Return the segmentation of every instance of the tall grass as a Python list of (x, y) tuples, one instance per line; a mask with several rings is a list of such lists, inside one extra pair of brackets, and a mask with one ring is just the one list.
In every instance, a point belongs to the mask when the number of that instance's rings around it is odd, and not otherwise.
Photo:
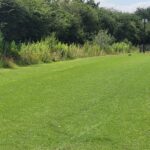
[(110, 49), (113, 54), (122, 53), (129, 53), (133, 51), (138, 51), (138, 48), (134, 47), (132, 44), (123, 42), (119, 42), (121, 43), (114, 43), (114, 44), (110, 46)]
[(21, 60), (23, 63), (28, 64), (35, 64), (43, 62), (49, 62), (51, 58), (49, 49), (48, 45), (43, 42), (36, 42), (38, 43), (34, 43), (22, 44), (20, 50), (19, 55), (20, 53)]
[(49, 37), (45, 39), (44, 39), (39, 42), (33, 43), (22, 44), (20, 49), (19, 54), (21, 58), (22, 63), (27, 64), (35, 64), (45, 62), (59, 61), (62, 60), (78, 58), (87, 57), (98, 56), (106, 54), (111, 54), (126, 53), (130, 52), (133, 48), (131, 45), (124, 42), (119, 43), (115, 43), (111, 45), (107, 45), (107, 48), (103, 46), (102, 47), (96, 43), (94, 42), (87, 42), (83, 45), (72, 44), (68, 45), (69, 44), (62, 43), (58, 41), (53, 37)]
[[(112, 42), (112, 37), (105, 32), (101, 31), (92, 42), (87, 42), (83, 45), (73, 44), (66, 44), (61, 42), (56, 39), (54, 35), (51, 36), (44, 39), (41, 39), (41, 41), (29, 43), (25, 43), (17, 44), (13, 41), (11, 42), (9, 46), (10, 48), (9, 53), (10, 57), (6, 59), (1, 59), (0, 64), (0, 66), (11, 66), (11, 64), (14, 64), (14, 60), (18, 63), (30, 65), (31, 64), (46, 63), (54, 61), (59, 61), (69, 59), (79, 58), (86, 57), (98, 56), (106, 54), (128, 53), (132, 50), (136, 50), (135, 46), (134, 48), (130, 43), (123, 42), (111, 44)], [(2, 45), (3, 40), (1, 36), (0, 37), (0, 53), (1, 51), (2, 53)], [(1, 56), (1, 52), (0, 54), (0, 58)]]

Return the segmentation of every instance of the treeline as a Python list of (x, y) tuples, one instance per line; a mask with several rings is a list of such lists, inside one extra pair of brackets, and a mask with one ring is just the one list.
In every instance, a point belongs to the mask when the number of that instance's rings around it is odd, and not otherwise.
[[(10, 51), (11, 42), (15, 42), (18, 48), (23, 42), (26, 46), (30, 43), (41, 41), (47, 37), (55, 34), (56, 39), (62, 43), (68, 45), (74, 44), (82, 46), (88, 42), (92, 42), (95, 43), (95, 39), (103, 48), (104, 43), (110, 44), (121, 42), (123, 42), (137, 46), (141, 45), (143, 42), (143, 38), (145, 37), (144, 41), (146, 43), (150, 43), (150, 27), (147, 23), (147, 29), (144, 37), (143, 33), (144, 31), (142, 20), (144, 18), (150, 19), (150, 8), (144, 9), (138, 9), (134, 14), (126, 13), (118, 12), (118, 11), (101, 8), (99, 3), (95, 3), (94, 0), (86, 0), (88, 1), (80, 0), (0, 0), (0, 24), (1, 38), (3, 42), (0, 46), (1, 46), (1, 54), (8, 55), (12, 54)], [(112, 42), (109, 41), (109, 37), (111, 37)], [(102, 39), (106, 39), (106, 41), (102, 41)], [(99, 37), (99, 39), (96, 38)]]

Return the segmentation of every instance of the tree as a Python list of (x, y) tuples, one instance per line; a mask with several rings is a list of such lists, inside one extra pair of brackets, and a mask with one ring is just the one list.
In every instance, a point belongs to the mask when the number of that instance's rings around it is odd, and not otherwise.
[(101, 30), (100, 30), (97, 35), (96, 35), (94, 39), (94, 43), (95, 43), (105, 50), (106, 48), (106, 51), (109, 46), (110, 45), (115, 41), (114, 36), (113, 38), (110, 34), (109, 35), (107, 31)]
[(19, 41), (23, 39), (25, 39), (27, 30), (26, 27), (27, 14), (26, 10), (22, 7), (21, 7), (13, 0), (1, 0), (0, 3), (0, 22), (4, 24), (3, 28), (1, 29), (3, 33), (5, 41), (10, 41), (14, 40)]
[(98, 8), (100, 4), (100, 2), (97, 3), (93, 0), (87, 0), (87, 2), (86, 3), (92, 7), (94, 8)]
[(121, 13), (115, 10), (107, 9), (103, 8), (99, 8), (98, 11), (99, 25), (98, 23), (99, 29), (100, 30), (107, 30), (109, 34), (113, 35), (114, 37), (114, 33), (117, 25), (119, 21), (118, 20), (119, 16), (120, 18)]
[(140, 29), (141, 23), (140, 24), (139, 19), (134, 14), (130, 14), (126, 13), (128, 14), (121, 14), (117, 20), (117, 24), (114, 32), (114, 35), (117, 40), (118, 41), (122, 41), (126, 39), (136, 45), (140, 42), (141, 28)]

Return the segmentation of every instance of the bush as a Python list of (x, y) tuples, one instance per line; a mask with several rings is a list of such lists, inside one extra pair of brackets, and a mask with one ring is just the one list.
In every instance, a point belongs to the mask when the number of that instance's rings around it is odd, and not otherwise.
[(62, 54), (65, 53), (66, 53), (67, 46), (62, 44), (56, 40), (54, 33), (53, 35), (46, 38), (41, 40), (41, 41), (34, 43), (22, 44), (20, 50), (19, 55), (20, 53), (21, 60), (23, 64), (35, 64), (43, 62), (45, 63), (48, 62), (59, 60), (62, 58)]
[(102, 55), (103, 52), (101, 48), (98, 44), (94, 43), (86, 42), (83, 46), (84, 53), (86, 57), (89, 57)]
[(16, 41), (13, 41), (11, 42), (9, 48), (10, 46), (9, 50), (9, 54), (7, 54), (11, 57), (16, 61), (18, 61), (20, 59), (19, 52), (20, 48), (20, 44), (17, 45), (15, 42)]
[(102, 55), (102, 51), (100, 47), (96, 44), (90, 43), (91, 42), (87, 42), (83, 45), (82, 46), (73, 44), (69, 45), (69, 48), (67, 56), (69, 58), (77, 58), (86, 57), (97, 56)]
[(44, 44), (48, 45), (49, 49), (53, 51), (55, 51), (55, 46), (57, 45), (58, 41), (56, 38), (54, 32), (52, 35), (45, 38), (46, 39), (41, 40), (41, 42), (46, 43)]
[(15, 64), (13, 59), (11, 58), (1, 58), (0, 61), (0, 67), (7, 68), (11, 68), (12, 69), (17, 68), (17, 65)]
[(74, 44), (72, 44), (68, 46), (68, 50), (67, 57), (68, 59), (72, 59), (80, 57), (83, 57), (84, 53), (82, 48), (81, 47), (81, 46)]
[(69, 47), (68, 45), (60, 42), (58, 42), (55, 46), (55, 51), (52, 51), (53, 60), (56, 61), (60, 60), (64, 60), (67, 59), (68, 55)]
[(20, 50), (20, 52), (19, 53), (21, 58), (21, 62), (24, 64), (35, 64), (43, 62), (49, 62), (51, 61), (51, 57), (49, 47), (49, 45), (42, 41), (40, 42), (34, 43), (22, 44)]
[(131, 45), (124, 42), (119, 42), (121, 43), (115, 43), (111, 46), (110, 50), (111, 48), (112, 53), (130, 53), (131, 49)]
[(109, 51), (109, 46), (115, 41), (114, 36), (113, 38), (110, 34), (109, 35), (107, 31), (101, 30), (99, 32), (95, 37), (93, 41), (93, 43), (99, 46), (104, 52), (108, 53), (109, 52), (108, 49)]

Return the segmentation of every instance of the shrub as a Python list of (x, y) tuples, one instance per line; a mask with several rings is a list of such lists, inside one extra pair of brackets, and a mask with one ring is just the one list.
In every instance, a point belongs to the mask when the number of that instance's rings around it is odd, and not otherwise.
[(55, 46), (57, 45), (58, 41), (56, 38), (54, 32), (51, 36), (45, 37), (47, 38), (40, 40), (47, 45), (48, 45), (49, 49), (53, 51), (55, 51)]
[(16, 41), (13, 41), (11, 42), (9, 48), (10, 46), (9, 50), (9, 54), (7, 54), (11, 57), (16, 61), (18, 61), (20, 59), (19, 52), (20, 48), (20, 44), (17, 45), (15, 42)]
[(20, 50), (19, 55), (20, 53), (21, 60), (23, 64), (35, 64), (43, 62), (49, 62), (51, 61), (51, 57), (49, 47), (49, 45), (42, 41), (40, 42), (34, 43), (22, 44)]
[(93, 43), (94, 43), (100, 47), (101, 49), (107, 53), (109, 52), (109, 46), (115, 41), (114, 36), (113, 38), (110, 34), (109, 35), (107, 31), (102, 30), (101, 29), (95, 37), (93, 41)]
[(131, 45), (124, 42), (119, 42), (121, 43), (115, 43), (111, 46), (110, 50), (111, 48), (112, 53), (129, 53), (131, 50)]
[(84, 54), (83, 50), (80, 45), (72, 44), (68, 46), (68, 49), (67, 58), (74, 59), (72, 58), (83, 57), (84, 55)]
[(97, 56), (102, 55), (103, 52), (101, 48), (98, 44), (94, 43), (86, 42), (83, 46), (85, 56), (89, 56), (89, 57), (93, 56)]
[(68, 45), (60, 42), (58, 42), (55, 46), (55, 51), (52, 52), (53, 56), (53, 59), (54, 61), (63, 60), (67, 59), (68, 55), (69, 47)]
[(0, 67), (7, 68), (9, 68), (13, 69), (17, 67), (17, 65), (15, 64), (13, 59), (11, 58), (1, 58), (0, 61)]

